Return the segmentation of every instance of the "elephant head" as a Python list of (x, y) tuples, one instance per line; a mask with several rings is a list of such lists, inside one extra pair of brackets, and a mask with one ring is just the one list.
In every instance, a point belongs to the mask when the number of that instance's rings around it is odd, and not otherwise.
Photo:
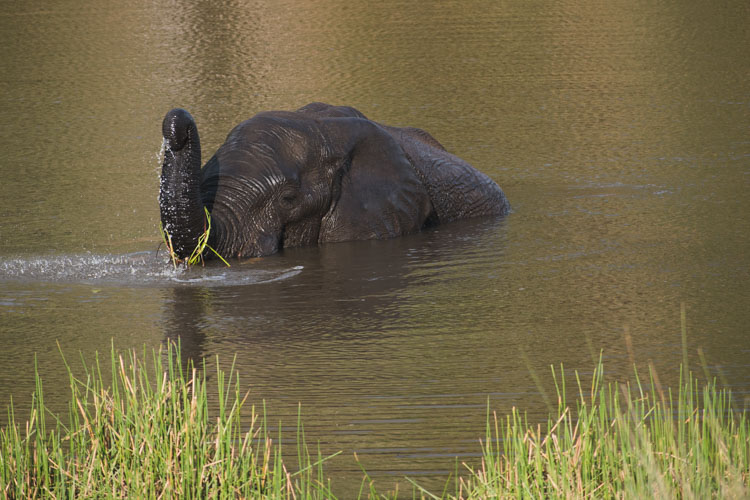
[[(287, 247), (356, 239), (388, 238), (417, 231), (426, 225), (454, 218), (492, 213), (504, 213), (507, 203), (498, 186), (464, 162), (460, 164), (460, 186), (470, 186), (475, 198), (475, 186), (489, 182), (501, 196), (502, 206), (490, 199), (486, 209), (478, 210), (475, 199), (468, 200), (475, 208), (448, 219), (441, 205), (448, 199), (450, 207), (462, 204), (445, 193), (436, 206), (431, 199), (431, 194), (452, 187), (431, 183), (432, 173), (451, 168), (451, 158), (430, 135), (421, 131), (412, 138), (411, 131), (418, 129), (398, 129), (379, 125), (352, 108), (313, 103), (295, 112), (271, 112), (261, 113), (235, 127), (225, 141), (202, 169), (200, 143), (195, 121), (185, 109), (172, 109), (164, 118), (162, 129), (165, 147), (160, 188), (161, 219), (177, 256), (184, 259), (192, 253), (206, 227), (206, 213), (210, 214), (211, 226), (209, 245), (224, 257), (251, 257), (268, 255)], [(464, 174), (467, 167), (481, 176), (479, 184)], [(457, 172), (446, 172), (445, 178), (453, 178)], [(430, 169), (415, 162), (430, 163)], [(434, 143), (419, 138), (428, 136)]]

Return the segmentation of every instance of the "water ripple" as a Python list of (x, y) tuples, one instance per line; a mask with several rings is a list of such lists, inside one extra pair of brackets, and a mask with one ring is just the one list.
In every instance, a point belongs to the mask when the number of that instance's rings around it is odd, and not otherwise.
[(267, 283), (287, 279), (297, 275), (302, 271), (303, 266), (287, 266), (277, 269), (258, 269), (239, 265), (229, 268), (215, 264), (187, 269), (181, 267), (175, 268), (167, 261), (149, 252), (138, 252), (122, 255), (105, 255), (89, 254), (32, 257), (11, 259), (0, 262), (0, 281), (84, 283), (136, 286), (185, 285), (199, 285), (204, 287)]

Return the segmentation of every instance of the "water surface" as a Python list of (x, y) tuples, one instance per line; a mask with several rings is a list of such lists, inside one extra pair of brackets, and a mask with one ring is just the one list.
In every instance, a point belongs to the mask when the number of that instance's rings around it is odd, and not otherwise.
[[(502, 414), (516, 406), (541, 419), (553, 387), (546, 377), (550, 364), (589, 373), (600, 350), (612, 378), (625, 378), (632, 360), (642, 368), (652, 362), (664, 381), (675, 381), (681, 355), (680, 306), (685, 304), (691, 364), (703, 353), (710, 371), (733, 389), (744, 406), (750, 405), (749, 299), (750, 75), (750, 8), (743, 0), (719, 4), (652, 2), (383, 2), (358, 5), (347, 2), (97, 2), (86, 1), (19, 4), (0, 13), (2, 124), (0, 136), (0, 402), (28, 408), (36, 355), (51, 405), (64, 409), (67, 395), (57, 342), (68, 358), (119, 348), (155, 347), (179, 336), (186, 357), (216, 359), (228, 367), (234, 357), (255, 404), (266, 401), (270, 420), (292, 439), (300, 402), (308, 439), (328, 453), (343, 450), (329, 468), (344, 492), (356, 488), (361, 477), (353, 452), (384, 490), (407, 474), (437, 488), (458, 460), (476, 463), (487, 405)], [(506, 219), (469, 221), (390, 241), (348, 243), (287, 251), (268, 258), (176, 272), (160, 253), (157, 202), (161, 119), (171, 107), (186, 106), (197, 119), (205, 155), (211, 154), (237, 122), (265, 109), (294, 109), (314, 100), (355, 106), (371, 118), (394, 125), (423, 127), (454, 152), (497, 180), (515, 209)]]

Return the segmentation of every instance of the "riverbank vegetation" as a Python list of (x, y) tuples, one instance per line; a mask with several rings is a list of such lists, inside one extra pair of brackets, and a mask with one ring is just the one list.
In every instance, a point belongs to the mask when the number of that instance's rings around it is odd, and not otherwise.
[[(71, 400), (66, 418), (54, 417), (45, 407), (42, 380), (37, 374), (29, 421), (17, 422), (11, 405), (8, 411), (8, 424), (0, 430), (0, 495), (11, 498), (334, 498), (335, 482), (324, 473), (326, 458), (306, 446), (300, 422), (293, 470), (284, 463), (280, 447), (256, 412), (241, 411), (249, 403), (233, 366), (228, 374), (217, 368), (215, 376), (217, 401), (209, 401), (205, 369), (182, 364), (178, 347), (168, 346), (164, 352), (118, 354), (112, 350), (106, 373), (98, 360), (79, 377), (68, 366)], [(576, 403), (567, 404), (564, 373), (553, 374), (558, 391), (558, 408), (544, 425), (531, 424), (516, 408), (507, 417), (489, 416), (480, 465), (467, 466), (444, 492), (430, 492), (412, 481), (413, 490), (408, 496), (427, 498), (673, 498), (747, 498), (750, 493), (750, 424), (746, 413), (734, 410), (729, 393), (712, 383), (701, 385), (687, 372), (676, 392), (660, 387), (653, 372), (643, 384), (637, 373), (631, 384), (605, 383), (601, 360), (586, 388), (577, 376)], [(381, 495), (364, 471), (360, 497), (373, 497)]]
[(521, 412), (515, 409), (503, 420), (494, 415), (485, 441), (481, 466), (472, 470), (467, 479), (460, 480), (462, 497), (471, 498), (517, 497), (528, 498), (748, 498), (750, 473), (750, 423), (745, 412), (733, 410), (730, 394), (711, 383), (700, 386), (690, 374), (684, 375), (678, 391), (662, 390), (652, 371), (646, 387), (636, 373), (634, 384), (603, 383), (603, 364), (599, 361), (589, 390), (585, 390), (576, 374), (578, 398), (572, 409), (565, 401), (564, 377), (555, 377), (558, 394), (558, 411), (551, 414), (546, 426), (529, 424)]

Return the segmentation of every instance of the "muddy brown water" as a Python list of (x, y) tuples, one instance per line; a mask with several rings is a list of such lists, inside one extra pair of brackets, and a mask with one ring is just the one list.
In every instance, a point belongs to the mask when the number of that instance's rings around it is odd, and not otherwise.
[[(441, 2), (147, 2), (74, 1), (17, 4), (0, 12), (0, 104), (0, 402), (28, 409), (36, 355), (51, 406), (64, 410), (67, 394), (57, 341), (68, 358), (110, 350), (156, 346), (180, 336), (185, 356), (229, 365), (233, 357), (255, 404), (265, 400), (270, 422), (293, 441), (299, 403), (308, 440), (327, 453), (343, 451), (328, 467), (337, 489), (355, 492), (361, 477), (354, 452), (384, 491), (408, 476), (436, 489), (459, 462), (477, 463), (487, 406), (503, 415), (516, 405), (541, 421), (552, 393), (549, 365), (590, 373), (600, 350), (611, 378), (626, 377), (632, 360), (643, 370), (651, 362), (664, 380), (675, 382), (681, 357), (680, 306), (686, 306), (689, 362), (696, 368), (703, 353), (707, 370), (733, 389), (742, 407), (750, 406), (750, 217), (750, 9), (747, 2)], [(505, 219), (466, 221), (392, 241), (356, 242), (289, 251), (264, 259), (177, 273), (153, 253), (159, 244), (157, 199), (161, 118), (168, 109), (183, 105), (196, 116), (205, 154), (213, 152), (233, 125), (263, 109), (295, 109), (313, 100), (352, 105), (379, 122), (422, 127), (503, 186), (515, 211)]]

